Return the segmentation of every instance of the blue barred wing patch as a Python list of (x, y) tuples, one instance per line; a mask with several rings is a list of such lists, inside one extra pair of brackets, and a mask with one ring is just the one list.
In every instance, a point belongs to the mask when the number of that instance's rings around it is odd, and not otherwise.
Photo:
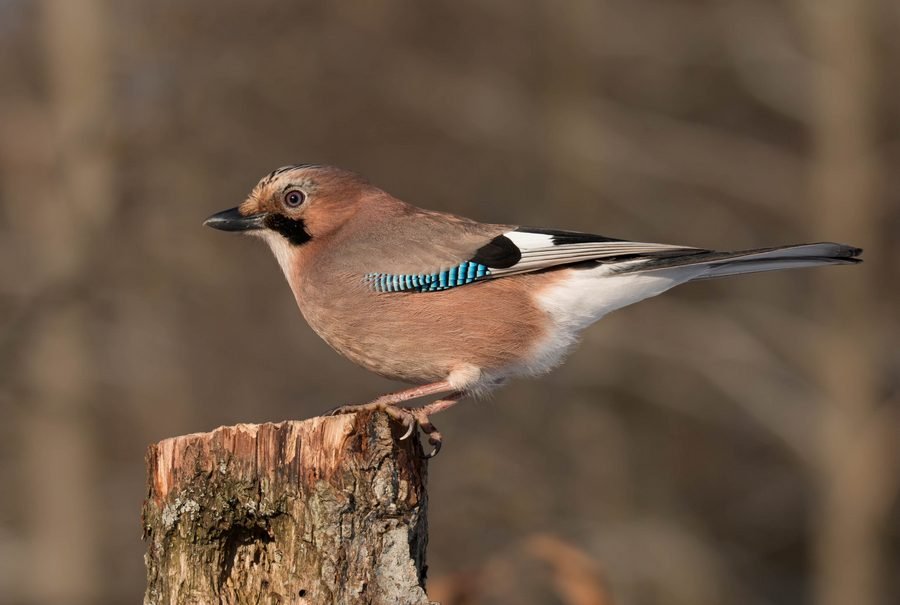
[(372, 273), (366, 274), (364, 279), (370, 287), (379, 292), (399, 292), (403, 291), (426, 292), (443, 290), (472, 283), (490, 276), (491, 270), (485, 265), (474, 262), (465, 262), (457, 266), (446, 270), (428, 274), (403, 275), (382, 273)]

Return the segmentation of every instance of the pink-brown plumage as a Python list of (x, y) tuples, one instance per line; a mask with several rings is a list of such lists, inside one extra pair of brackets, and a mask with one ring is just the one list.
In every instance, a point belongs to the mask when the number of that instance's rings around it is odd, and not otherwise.
[[(505, 280), (491, 280), (438, 292), (375, 292), (359, 276), (372, 271), (414, 272), (424, 261), (438, 267), (456, 264), (460, 254), (471, 255), (484, 241), (511, 228), (503, 225), (485, 225), (443, 213), (421, 211), (378, 190), (362, 188), (354, 199), (355, 213), (342, 229), (317, 237), (296, 251), (285, 273), (299, 307), (311, 327), (338, 352), (367, 369), (385, 377), (415, 383), (434, 382), (448, 377), (455, 370), (477, 368), (483, 375), (482, 382), (516, 364), (549, 329), (549, 317), (536, 303), (532, 293), (560, 279), (559, 273), (522, 274)], [(459, 236), (442, 245), (434, 226), (452, 226)], [(311, 212), (310, 230), (319, 224), (319, 217)], [(394, 253), (401, 241), (403, 254)]]
[(494, 280), (427, 294), (401, 292), (386, 294), (373, 291), (351, 274), (334, 274), (330, 263), (323, 264), (288, 277), (300, 309), (312, 328), (337, 351), (364, 367), (385, 377), (416, 383), (437, 381), (462, 368), (477, 368), (486, 380), (497, 377), (521, 362), (538, 341), (547, 335), (551, 323), (547, 313), (538, 306), (532, 293), (562, 278), (558, 272), (519, 275), (503, 280)]

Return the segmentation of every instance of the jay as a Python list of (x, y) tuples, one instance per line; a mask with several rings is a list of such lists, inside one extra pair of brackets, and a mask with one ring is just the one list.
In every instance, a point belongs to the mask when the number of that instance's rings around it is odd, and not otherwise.
[[(347, 413), (359, 410), (383, 410), (408, 427), (404, 439), (420, 426), (437, 453), (442, 438), (429, 416), (448, 407), (467, 395), (479, 395), (512, 377), (540, 375), (559, 365), (588, 326), (612, 311), (687, 282), (755, 272), (860, 262), (860, 248), (827, 242), (728, 252), (684, 246), (630, 241), (586, 233), (477, 222), (457, 215), (421, 209), (397, 199), (354, 173), (325, 165), (304, 164), (282, 167), (262, 178), (240, 206), (213, 215), (204, 223), (213, 228), (256, 235), (268, 244), (288, 281), (300, 311), (314, 331), (337, 352), (378, 375), (416, 385), (360, 405), (338, 407), (332, 413)], [(440, 396), (435, 402), (415, 408), (400, 407), (401, 402), (432, 395)]]

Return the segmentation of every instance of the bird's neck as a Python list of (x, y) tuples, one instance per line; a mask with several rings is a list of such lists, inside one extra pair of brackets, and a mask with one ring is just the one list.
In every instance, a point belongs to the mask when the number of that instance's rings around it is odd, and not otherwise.
[(263, 236), (276, 259), (296, 299), (300, 302), (301, 283), (304, 275), (309, 273), (310, 265), (316, 263), (319, 256), (319, 250), (324, 242), (314, 239), (302, 245), (292, 244), (278, 234), (268, 234)]

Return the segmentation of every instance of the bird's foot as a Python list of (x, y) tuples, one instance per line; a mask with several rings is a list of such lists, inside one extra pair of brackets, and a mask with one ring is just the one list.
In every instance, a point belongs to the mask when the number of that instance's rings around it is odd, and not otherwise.
[(386, 396), (365, 404), (347, 405), (339, 406), (325, 413), (326, 416), (330, 416), (368, 411), (382, 411), (406, 427), (406, 431), (399, 439), (403, 440), (409, 438), (417, 429), (422, 431), (428, 438), (429, 443), (433, 449), (425, 458), (433, 458), (440, 451), (442, 444), (442, 436), (430, 419), (430, 415), (448, 408), (455, 404), (464, 394), (455, 392), (443, 398), (426, 405), (412, 408), (400, 407)]
[(400, 438), (401, 441), (410, 437), (418, 429), (422, 431), (428, 438), (429, 443), (433, 448), (431, 452), (423, 457), (427, 459), (435, 457), (440, 450), (442, 445), (442, 436), (430, 420), (427, 410), (428, 406), (424, 406), (416, 408), (408, 408), (393, 406), (388, 406), (384, 410), (387, 414), (405, 426), (407, 430)]
[(369, 411), (382, 411), (405, 427), (407, 431), (400, 437), (401, 441), (410, 437), (417, 429), (421, 429), (434, 449), (424, 458), (433, 458), (441, 448), (442, 436), (436, 429), (429, 419), (427, 410), (428, 406), (424, 406), (417, 408), (407, 408), (376, 400), (365, 404), (345, 405), (333, 408), (323, 415), (331, 416)]
[(407, 430), (400, 440), (410, 437), (417, 427), (428, 437), (429, 444), (433, 447), (431, 452), (424, 457), (433, 458), (440, 451), (442, 444), (442, 435), (430, 420), (431, 415), (449, 408), (456, 404), (464, 395), (462, 392), (453, 392), (443, 398), (426, 405), (414, 408), (394, 408), (386, 411), (405, 425)]

